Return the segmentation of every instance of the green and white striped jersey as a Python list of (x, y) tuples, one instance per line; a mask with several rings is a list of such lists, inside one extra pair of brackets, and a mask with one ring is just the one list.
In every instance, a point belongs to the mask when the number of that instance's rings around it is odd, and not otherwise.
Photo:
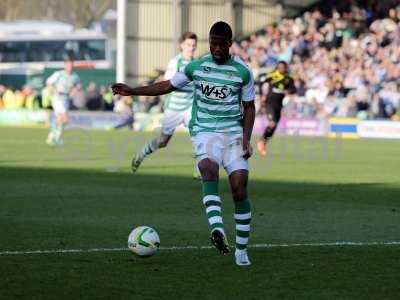
[(69, 93), (71, 92), (72, 88), (79, 84), (80, 83), (80, 79), (78, 75), (76, 73), (68, 74), (63, 70), (61, 70), (53, 73), (47, 80), (47, 84), (50, 84), (55, 86), (56, 93), (53, 100), (63, 100), (61, 101), (69, 100)]
[[(194, 93), (193, 88), (193, 84), (189, 84), (167, 95), (165, 100), (164, 109), (168, 111), (184, 111), (191, 108), (193, 101), (193, 97)], [(188, 60), (183, 57), (182, 54), (179, 54), (172, 59), (171, 59), (168, 65), (167, 70), (164, 77), (168, 80), (172, 78), (177, 72), (184, 72), (185, 67), (193, 60)]]
[(193, 82), (195, 86), (194, 100), (192, 110), (192, 117), (189, 126), (191, 136), (194, 136), (200, 132), (209, 132), (233, 134), (243, 134), (242, 121), (242, 101), (254, 101), (255, 95), (254, 81), (251, 71), (243, 61), (236, 57), (231, 57), (228, 61), (223, 64), (217, 64), (213, 59), (211, 54), (206, 55), (188, 64), (183, 73), (179, 72), (171, 79), (171, 83), (175, 88), (180, 88), (190, 82)]

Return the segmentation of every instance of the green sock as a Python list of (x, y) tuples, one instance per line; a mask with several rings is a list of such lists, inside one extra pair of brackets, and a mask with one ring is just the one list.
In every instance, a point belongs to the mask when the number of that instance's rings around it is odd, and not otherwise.
[(206, 208), (206, 212), (209, 223), (212, 230), (218, 229), (225, 235), (222, 216), (221, 200), (218, 194), (218, 181), (203, 181), (203, 203)]
[(245, 200), (235, 202), (235, 212), (234, 217), (236, 224), (236, 248), (241, 250), (246, 249), (248, 243), (250, 231), (251, 211), (251, 206), (249, 200), (245, 198)]

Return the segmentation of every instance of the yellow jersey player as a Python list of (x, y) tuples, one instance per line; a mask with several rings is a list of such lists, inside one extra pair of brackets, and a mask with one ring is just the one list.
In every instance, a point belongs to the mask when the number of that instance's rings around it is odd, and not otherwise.
[(283, 100), (287, 92), (291, 94), (295, 93), (296, 91), (293, 78), (288, 74), (288, 64), (284, 61), (280, 61), (274, 71), (260, 78), (261, 84), (268, 83), (269, 85), (269, 90), (265, 100), (266, 102), (266, 108), (267, 112), (268, 124), (264, 132), (262, 137), (258, 140), (257, 145), (258, 152), (264, 157), (267, 153), (266, 146), (267, 142), (271, 139), (281, 118), (281, 113), (283, 105)]

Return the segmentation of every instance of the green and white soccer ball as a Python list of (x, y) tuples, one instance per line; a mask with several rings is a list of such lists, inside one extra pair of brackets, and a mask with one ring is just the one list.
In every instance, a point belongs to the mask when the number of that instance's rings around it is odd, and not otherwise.
[(134, 229), (130, 234), (128, 238), (128, 248), (135, 254), (141, 257), (150, 257), (156, 253), (160, 245), (160, 241), (158, 233), (152, 228), (147, 226), (141, 226)]

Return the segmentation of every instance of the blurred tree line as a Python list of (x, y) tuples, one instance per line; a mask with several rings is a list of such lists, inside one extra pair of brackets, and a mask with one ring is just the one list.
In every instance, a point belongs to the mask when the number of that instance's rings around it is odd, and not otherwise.
[(21, 19), (28, 20), (53, 20), (60, 21), (72, 24), (78, 28), (88, 27), (92, 22), (100, 19), (107, 10), (116, 6), (116, 0), (0, 0), (0, 21), (12, 21)]

